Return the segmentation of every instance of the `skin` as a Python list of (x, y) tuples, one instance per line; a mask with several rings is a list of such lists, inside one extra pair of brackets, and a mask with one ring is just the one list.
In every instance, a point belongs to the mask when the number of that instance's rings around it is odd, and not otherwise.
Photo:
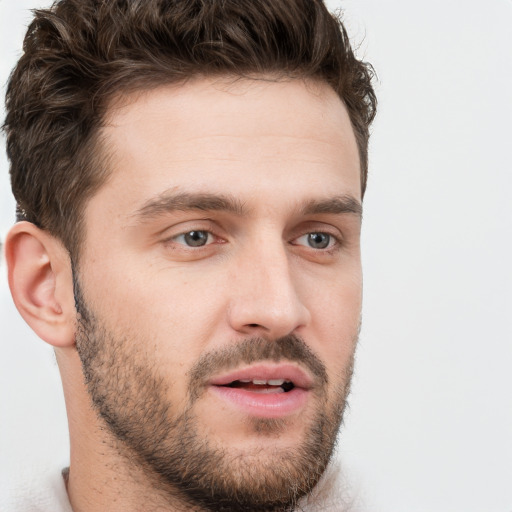
[[(164, 380), (167, 396), (163, 397), (178, 415), (190, 405), (189, 374), (202, 355), (236, 347), (248, 339), (258, 338), (271, 342), (289, 335), (300, 337), (325, 368), (328, 383), (322, 396), (312, 391), (299, 409), (279, 418), (279, 430), (258, 430), (257, 419), (207, 391), (192, 405), (196, 435), (258, 467), (303, 444), (319, 407), (333, 408), (347, 384), (361, 316), (360, 216), (353, 206), (361, 203), (359, 158), (355, 138), (345, 106), (330, 87), (318, 82), (253, 80), (197, 79), (184, 85), (164, 87), (120, 99), (113, 104), (102, 132), (104, 151), (108, 151), (111, 175), (96, 195), (88, 201), (85, 211), (85, 242), (75, 266), (83, 299), (107, 333), (123, 341), (123, 351)], [(142, 465), (133, 463), (125, 445), (113, 436), (90, 402), (75, 341), (76, 321), (71, 262), (60, 242), (27, 222), (14, 226), (6, 242), (10, 286), (17, 306), (34, 330), (56, 349), (64, 387), (70, 427), (71, 461), (68, 491), (74, 511), (191, 510), (182, 501), (155, 493), (155, 481)], [(228, 197), (241, 210), (168, 208), (176, 197), (189, 199), (198, 194)], [(192, 231), (209, 232), (207, 245), (188, 247), (185, 234)], [(329, 234), (328, 248), (311, 247), (308, 233)], [(327, 206), (323, 212), (313, 206), (320, 203)], [(308, 367), (294, 361), (307, 373)]]

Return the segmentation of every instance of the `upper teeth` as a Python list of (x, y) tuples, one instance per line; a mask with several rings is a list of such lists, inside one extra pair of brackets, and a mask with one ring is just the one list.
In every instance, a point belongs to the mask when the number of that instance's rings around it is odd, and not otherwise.
[(256, 379), (240, 379), (239, 382), (244, 383), (252, 383), (256, 385), (263, 385), (280, 386), (286, 382), (288, 382), (283, 379), (272, 379), (268, 380)]

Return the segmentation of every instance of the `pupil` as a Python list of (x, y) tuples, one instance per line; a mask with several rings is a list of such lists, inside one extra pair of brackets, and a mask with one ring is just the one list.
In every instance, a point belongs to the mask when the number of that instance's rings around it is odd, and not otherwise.
[(330, 235), (323, 233), (310, 233), (309, 235), (309, 239), (308, 241), (310, 246), (314, 248), (322, 249), (326, 248), (329, 244), (330, 240)]
[(203, 231), (192, 231), (184, 235), (185, 240), (188, 245), (194, 247), (202, 246), (206, 244), (208, 237), (207, 232)]

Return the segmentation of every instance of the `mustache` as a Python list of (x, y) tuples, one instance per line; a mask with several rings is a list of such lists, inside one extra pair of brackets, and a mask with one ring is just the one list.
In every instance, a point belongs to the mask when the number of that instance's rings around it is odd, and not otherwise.
[(288, 335), (274, 340), (270, 340), (260, 337), (248, 338), (227, 347), (204, 353), (196, 362), (189, 372), (189, 387), (193, 400), (199, 396), (209, 380), (218, 373), (235, 369), (240, 366), (265, 361), (271, 361), (276, 363), (285, 361), (299, 363), (312, 373), (319, 386), (324, 386), (328, 385), (328, 378), (326, 368), (320, 359), (309, 347), (303, 339), (295, 335)]

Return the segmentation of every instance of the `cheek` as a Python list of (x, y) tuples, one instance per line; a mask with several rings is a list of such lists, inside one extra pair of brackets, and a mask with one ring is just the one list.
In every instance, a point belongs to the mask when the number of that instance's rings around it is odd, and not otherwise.
[(334, 375), (345, 375), (347, 368), (351, 363), (360, 326), (362, 297), (362, 280), (360, 270), (356, 268), (352, 271), (344, 274), (340, 273), (337, 278), (332, 281), (323, 293), (318, 292), (312, 297), (310, 309), (312, 318), (311, 333), (314, 338), (319, 355), (326, 364), (329, 372)]
[[(308, 297), (309, 307), (312, 314), (312, 318), (317, 327), (328, 332), (336, 332), (340, 334), (353, 333), (358, 326), (360, 321), (362, 301), (362, 276), (360, 264), (355, 264), (330, 273), (327, 277), (321, 280), (317, 280), (318, 286), (314, 287), (306, 284), (305, 292)], [(315, 283), (314, 279), (309, 281)]]
[(218, 293), (222, 286), (211, 277), (207, 279), (199, 272), (186, 272), (177, 268), (158, 268), (152, 264), (136, 267), (126, 262), (123, 266), (120, 261), (116, 268), (111, 267), (99, 272), (90, 273), (87, 279), (87, 288), (91, 293), (85, 294), (95, 311), (99, 312), (107, 329), (124, 336), (128, 343), (133, 344), (140, 343), (149, 344), (161, 364), (179, 366), (185, 369), (197, 359), (210, 339), (222, 313), (222, 300)]

